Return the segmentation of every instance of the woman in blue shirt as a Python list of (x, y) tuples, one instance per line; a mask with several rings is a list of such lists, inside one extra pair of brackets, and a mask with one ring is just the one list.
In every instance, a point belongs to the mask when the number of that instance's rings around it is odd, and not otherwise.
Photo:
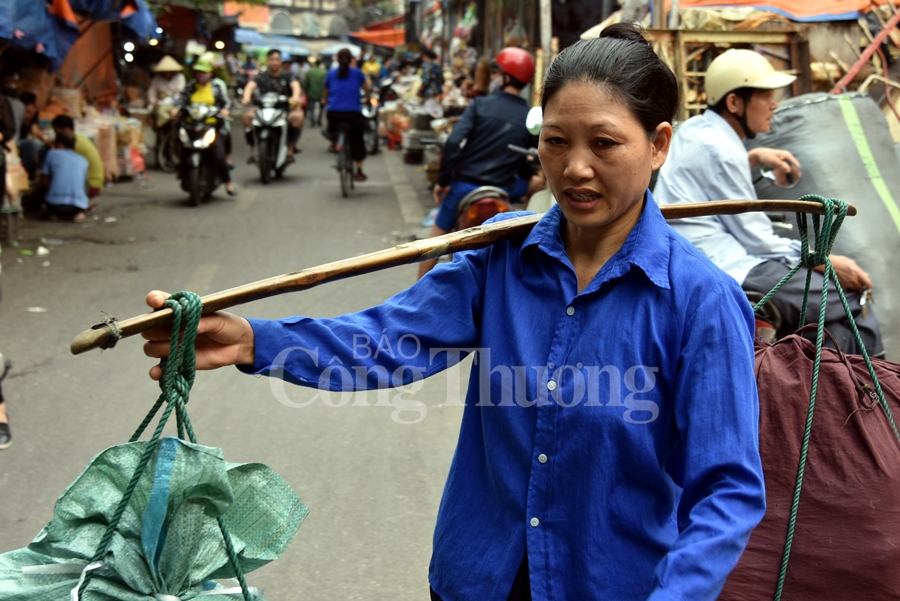
[[(714, 601), (764, 512), (765, 500), (758, 446), (758, 402), (753, 369), (754, 317), (739, 286), (668, 226), (647, 188), (652, 172), (666, 160), (678, 98), (677, 79), (633, 26), (619, 23), (562, 51), (550, 66), (543, 87), (544, 120), (539, 145), (541, 163), (557, 201), (525, 239), (502, 242), (481, 250), (464, 252), (377, 307), (331, 319), (248, 320), (225, 313), (205, 317), (200, 325), (198, 368), (238, 365), (246, 373), (270, 374), (304, 386), (343, 390), (407, 384), (446, 368), (466, 353), (479, 353), (471, 374), (459, 437), (437, 518), (429, 576), (432, 600), (518, 600)], [(146, 332), (145, 354), (159, 358), (168, 354), (168, 332)], [(161, 307), (165, 294), (154, 290), (146, 300), (151, 307)], [(371, 353), (387, 336), (394, 352)]]
[(335, 140), (340, 124), (348, 124), (350, 128), (348, 135), (352, 158), (357, 163), (356, 181), (365, 181), (367, 177), (362, 170), (366, 152), (364, 138), (366, 123), (361, 111), (360, 93), (363, 89), (367, 100), (370, 92), (370, 85), (367, 78), (359, 68), (351, 67), (352, 55), (349, 49), (343, 48), (336, 55), (338, 67), (329, 71), (326, 76), (322, 104), (326, 106), (326, 115), (328, 123), (328, 131)]

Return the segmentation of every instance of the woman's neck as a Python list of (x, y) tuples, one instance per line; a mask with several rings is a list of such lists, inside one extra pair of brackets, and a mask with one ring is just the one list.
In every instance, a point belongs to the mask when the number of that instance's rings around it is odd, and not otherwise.
[(582, 292), (608, 261), (620, 250), (632, 229), (640, 218), (646, 198), (633, 211), (612, 223), (599, 227), (579, 227), (568, 221), (563, 221), (562, 236), (565, 250), (576, 272), (578, 283), (578, 293)]

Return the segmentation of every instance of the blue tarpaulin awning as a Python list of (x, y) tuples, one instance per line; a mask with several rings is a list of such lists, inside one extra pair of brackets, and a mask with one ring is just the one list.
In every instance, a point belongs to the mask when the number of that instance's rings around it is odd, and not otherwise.
[(348, 49), (355, 58), (360, 58), (362, 51), (361, 47), (350, 43), (335, 43), (319, 51), (319, 56), (326, 56), (330, 57), (336, 55), (338, 51), (345, 48)]
[(51, 59), (57, 58), (57, 51), (55, 35), (45, 3), (32, 0), (1, 0), (0, 5), (0, 39), (4, 39), (14, 46), (41, 54)]
[(126, 28), (143, 43), (147, 42), (151, 39), (160, 37), (156, 30), (158, 25), (153, 15), (143, 0), (134, 0), (136, 10), (122, 17), (122, 25)]
[(270, 34), (258, 34), (264, 40), (263, 43), (251, 43), (252, 46), (261, 47), (277, 48), (283, 52), (288, 53), (294, 56), (309, 56), (311, 53), (309, 47), (304, 44), (295, 38), (286, 35)]
[(241, 44), (248, 44), (258, 46), (266, 46), (266, 40), (257, 30), (248, 28), (241, 28), (239, 27), (234, 29), (234, 42)]

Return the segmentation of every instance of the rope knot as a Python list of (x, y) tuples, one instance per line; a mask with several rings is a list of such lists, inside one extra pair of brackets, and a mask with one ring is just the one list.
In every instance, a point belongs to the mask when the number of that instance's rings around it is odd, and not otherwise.
[(812, 220), (815, 244), (815, 248), (811, 249), (809, 243), (807, 213), (797, 213), (796, 215), (801, 242), (801, 251), (800, 262), (801, 266), (810, 269), (826, 264), (839, 230), (848, 211), (847, 203), (839, 199), (827, 198), (813, 194), (808, 194), (801, 197), (800, 201), (810, 201), (822, 203), (825, 211), (824, 220), (818, 215), (812, 215)]

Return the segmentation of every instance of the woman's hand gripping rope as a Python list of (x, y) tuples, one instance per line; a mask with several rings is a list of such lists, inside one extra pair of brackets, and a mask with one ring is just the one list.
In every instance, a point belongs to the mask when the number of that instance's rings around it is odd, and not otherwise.
[[(254, 334), (252, 328), (246, 319), (227, 312), (217, 312), (202, 317), (199, 324), (196, 342), (196, 368), (200, 370), (209, 370), (231, 365), (254, 365)], [(171, 333), (169, 328), (159, 328), (143, 332), (142, 336), (148, 341), (144, 344), (144, 353), (150, 357), (160, 359), (169, 355)], [(170, 294), (159, 290), (149, 292), (146, 298), (147, 305), (154, 309), (160, 309)], [(163, 375), (160, 366), (156, 365), (150, 371), (150, 377), (154, 380), (159, 380)]]

